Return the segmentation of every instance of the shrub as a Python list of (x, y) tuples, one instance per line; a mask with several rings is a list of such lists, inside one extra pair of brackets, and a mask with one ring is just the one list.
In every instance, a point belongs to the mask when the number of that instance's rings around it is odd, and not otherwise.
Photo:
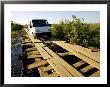
[[(70, 21), (66, 19), (64, 21), (60, 21), (59, 24), (57, 24), (53, 25), (52, 33), (53, 35), (54, 36), (61, 39), (67, 40), (71, 43), (79, 44), (86, 47), (90, 46), (99, 47), (100, 47), (100, 26), (97, 25), (95, 28), (95, 25), (87, 24), (89, 23), (84, 22), (84, 19), (80, 18), (72, 17), (72, 21)], [(90, 29), (93, 27), (94, 27), (94, 29)]]
[(13, 38), (13, 39), (18, 37), (19, 33), (16, 31), (17, 32), (14, 31), (12, 32), (11, 33), (11, 38)]
[(22, 29), (24, 27), (22, 25), (12, 22), (11, 23), (11, 30), (14, 31), (18, 31)]

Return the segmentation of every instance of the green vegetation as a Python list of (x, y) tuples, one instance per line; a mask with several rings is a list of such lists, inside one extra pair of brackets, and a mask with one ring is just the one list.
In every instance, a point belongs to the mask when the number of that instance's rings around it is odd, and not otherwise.
[(99, 48), (100, 46), (100, 25), (98, 24), (89, 24), (85, 22), (84, 23), (84, 19), (78, 18), (77, 19), (74, 15), (74, 17), (72, 17), (72, 21), (70, 21), (66, 19), (64, 21), (60, 21), (59, 24), (52, 25), (53, 29), (52, 27), (52, 35), (58, 38), (68, 41), (73, 44), (78, 44), (83, 46), (88, 47), (90, 46)]
[(19, 33), (19, 32), (22, 28), (22, 25), (16, 23), (12, 21), (11, 24), (11, 38), (13, 38), (13, 39), (18, 37)]
[(13, 39), (18, 37), (19, 33), (18, 31), (12, 31), (11, 34), (11, 38), (13, 38)]

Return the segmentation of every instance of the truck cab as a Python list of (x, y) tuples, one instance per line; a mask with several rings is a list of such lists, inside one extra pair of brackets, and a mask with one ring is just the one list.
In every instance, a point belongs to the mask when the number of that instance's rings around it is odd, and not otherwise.
[(46, 19), (32, 19), (29, 24), (29, 30), (30, 34), (34, 36), (34, 38), (41, 36), (46, 35), (49, 37), (51, 37), (51, 29), (50, 28), (51, 26)]

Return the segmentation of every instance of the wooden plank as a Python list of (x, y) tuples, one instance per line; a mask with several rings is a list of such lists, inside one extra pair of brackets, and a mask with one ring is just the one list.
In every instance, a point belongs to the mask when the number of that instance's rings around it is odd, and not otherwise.
[(31, 52), (27, 52), (27, 56), (33, 55), (37, 55), (41, 54), (37, 51), (29, 51)]
[(31, 39), (25, 39), (22, 41), (22, 45), (24, 43), (33, 43), (29, 40)]
[(27, 52), (32, 51), (36, 51), (38, 50), (34, 47), (30, 47), (32, 48), (28, 48), (24, 51)]
[(52, 57), (38, 44), (40, 43), (37, 44), (35, 43), (36, 48), (38, 49), (40, 53), (43, 57), (45, 59), (50, 59)]
[(59, 63), (59, 62), (55, 60), (52, 58), (47, 60), (50, 65), (54, 68), (61, 77), (74, 77), (60, 64)]
[(62, 42), (54, 41), (52, 42), (55, 43), (65, 49), (72, 53), (79, 58), (88, 63), (92, 66), (98, 69), (100, 69), (100, 67), (99, 63), (95, 61), (84, 55), (79, 53), (71, 48), (72, 47), (69, 47), (63, 43)]
[(43, 71), (43, 67), (39, 67), (38, 69), (40, 76), (40, 77), (44, 77), (48, 75), (48, 73), (46, 73)]
[(96, 72), (89, 77), (100, 77), (100, 71), (98, 71)]
[(27, 58), (27, 59), (34, 58), (42, 58), (42, 55), (29, 55)]
[(72, 65), (77, 68), (78, 67), (86, 63), (84, 61), (80, 61), (74, 64)]
[(86, 48), (86, 51), (85, 48), (80, 46), (72, 45), (68, 43), (64, 43), (66, 44), (73, 49), (82, 54), (86, 56), (99, 63), (100, 61), (100, 55), (99, 54), (95, 55), (95, 52), (89, 51), (88, 52)]
[[(47, 60), (48, 62), (55, 70), (61, 77), (73, 77), (66, 69), (59, 64), (57, 64), (59, 63), (53, 60), (55, 59), (49, 59)], [(47, 74), (46, 73), (44, 70), (45, 67), (40, 67), (40, 69), (38, 69), (41, 74), (39, 75), (43, 76), (43, 77), (49, 75)], [(44, 74), (45, 74), (46, 75), (44, 75)]]
[(84, 73), (85, 73), (94, 68), (89, 65), (88, 66), (81, 69), (79, 70)]
[(69, 52), (65, 52), (63, 53), (56, 53), (60, 56), (62, 56), (73, 55), (73, 54)]
[(34, 44), (32, 43), (24, 43), (26, 44), (21, 44), (21, 46), (30, 47), (34, 47)]
[[(45, 60), (46, 58), (48, 62), (61, 76), (66, 77), (71, 77), (72, 75), (62, 66), (56, 62), (55, 61), (54, 59), (53, 62), (51, 58), (53, 58), (43, 49), (41, 45), (37, 45), (35, 42), (36, 49), (37, 47), (39, 51)], [(42, 43), (37, 43), (40, 44)], [(50, 61), (50, 59), (51, 59), (51, 60)], [(57, 64), (56, 65), (56, 63), (57, 63)]]
[(65, 45), (78, 52), (79, 53), (80, 53), (86, 56), (99, 63), (100, 61), (100, 54), (96, 54), (99, 52), (92, 52), (90, 49), (82, 47), (83, 46), (68, 44), (70, 43), (60, 42), (61, 43)]
[(49, 70), (53, 69), (54, 68), (50, 65), (49, 65), (42, 70), (45, 72)]
[(43, 59), (39, 58), (35, 58), (36, 63), (37, 62), (39, 62)]
[[(73, 77), (65, 68), (52, 59), (49, 59), (47, 60), (48, 62), (55, 70), (61, 77)], [(43, 73), (40, 75), (45, 76), (42, 74), (47, 73), (43, 71), (43, 68), (42, 71), (40, 69), (40, 73), (41, 72)]]
[(67, 63), (67, 62), (62, 59), (55, 53), (47, 47), (42, 43), (39, 44), (54, 58), (54, 61), (56, 61), (60, 64), (64, 66), (62, 67), (65, 67), (68, 71), (70, 73), (74, 76), (78, 76), (83, 77), (83, 75), (73, 67)]
[(47, 77), (59, 77), (61, 76), (57, 73), (55, 72), (53, 73), (48, 75)]
[(39, 67), (38, 70), (41, 77), (60, 77), (60, 75), (56, 72), (51, 73), (53, 74), (48, 74), (48, 73), (44, 71), (44, 67)]
[(45, 60), (41, 60), (40, 62), (35, 62), (31, 64), (30, 63), (27, 67), (29, 68), (27, 69), (37, 68), (44, 65), (48, 64), (49, 63)]

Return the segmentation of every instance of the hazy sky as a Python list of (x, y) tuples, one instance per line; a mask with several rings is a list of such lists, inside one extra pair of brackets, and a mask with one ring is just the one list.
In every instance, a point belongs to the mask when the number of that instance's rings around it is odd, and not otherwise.
[(100, 23), (100, 12), (98, 11), (13, 11), (11, 17), (11, 21), (17, 22), (18, 23), (25, 24), (31, 19), (47, 19), (50, 24), (55, 23), (57, 23), (62, 20), (65, 19), (71, 20), (72, 19), (72, 15), (74, 15), (79, 18), (83, 18), (85, 22), (92, 23)]

